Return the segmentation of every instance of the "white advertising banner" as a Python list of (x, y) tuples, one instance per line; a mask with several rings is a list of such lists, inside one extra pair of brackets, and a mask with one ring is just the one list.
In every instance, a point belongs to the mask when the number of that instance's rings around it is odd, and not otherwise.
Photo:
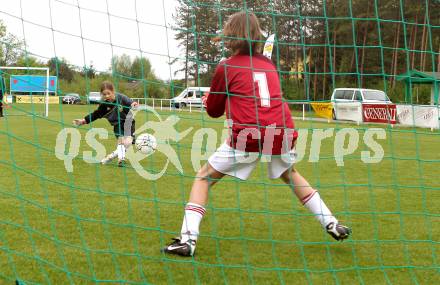
[(363, 122), (362, 105), (360, 102), (335, 102), (334, 105), (334, 109), (337, 120), (345, 120), (359, 122)]
[(439, 109), (437, 106), (409, 105), (397, 105), (397, 117), (399, 124), (409, 126), (414, 126), (418, 127), (435, 129), (439, 129)]

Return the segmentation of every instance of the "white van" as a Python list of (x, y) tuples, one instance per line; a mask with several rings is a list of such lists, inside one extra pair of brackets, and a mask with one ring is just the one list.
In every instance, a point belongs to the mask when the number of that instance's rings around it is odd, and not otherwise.
[(362, 103), (383, 104), (391, 104), (391, 101), (384, 91), (372, 89), (352, 88), (335, 88), (331, 97), (331, 101), (333, 105), (333, 119), (345, 120), (362, 121)]
[(202, 107), (202, 97), (204, 96), (208, 96), (210, 88), (208, 87), (189, 87), (185, 89), (179, 94), (179, 95), (171, 99), (171, 105), (175, 107), (175, 108), (194, 107)]

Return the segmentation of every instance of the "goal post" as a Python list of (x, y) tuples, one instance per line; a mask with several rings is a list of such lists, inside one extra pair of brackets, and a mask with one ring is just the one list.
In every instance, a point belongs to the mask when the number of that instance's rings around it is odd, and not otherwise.
[[(50, 93), (56, 93), (57, 80), (57, 76), (50, 76), (50, 71), (48, 67), (22, 67), (0, 66), (1, 75), (3, 76), (7, 75), (9, 78), (9, 85), (6, 86), (5, 87), (9, 86), (9, 90), (5, 93), (13, 97), (16, 96), (22, 96), (18, 94), (23, 94), (30, 93), (30, 95), (21, 95), (23, 96), (34, 96), (34, 94), (43, 94), (44, 98), (44, 108), (43, 113), (46, 118), (49, 114)], [(29, 74), (13, 74), (14, 70), (17, 71), (40, 71), (43, 73), (41, 75)], [(31, 98), (31, 100), (25, 102), (33, 104), (37, 102)]]

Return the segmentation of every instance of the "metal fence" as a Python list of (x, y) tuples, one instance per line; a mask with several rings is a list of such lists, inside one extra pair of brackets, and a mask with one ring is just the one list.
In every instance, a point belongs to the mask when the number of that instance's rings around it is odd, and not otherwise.
[[(141, 105), (147, 105), (155, 109), (162, 110), (170, 110), (183, 111), (196, 112), (200, 112), (204, 111), (204, 106), (199, 104), (192, 104), (189, 101), (185, 107), (183, 107), (178, 104), (174, 105), (172, 99), (150, 98), (130, 98), (137, 102)], [(311, 110), (310, 106), (306, 108), (306, 105), (310, 105), (310, 102), (305, 101), (303, 102), (288, 102), (292, 109), (301, 111), (301, 117), (304, 121), (306, 118), (306, 113)]]

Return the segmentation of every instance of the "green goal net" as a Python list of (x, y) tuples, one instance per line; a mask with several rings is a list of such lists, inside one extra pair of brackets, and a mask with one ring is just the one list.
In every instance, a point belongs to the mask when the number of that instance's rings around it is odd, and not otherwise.
[[(2, 88), (4, 117), (0, 117), (0, 284), (121, 284), (440, 284), (440, 184), (437, 179), (440, 167), (439, 101), (440, 79), (440, 2), (399, 0), (217, 1), (158, 0), (154, 1), (10, 0), (0, 4), (0, 66), (25, 68), (19, 72), (0, 70), (8, 82), (13, 75), (36, 75), (32, 68), (44, 66), (57, 81), (50, 96), (58, 99), (45, 114), (45, 104), (24, 104), (17, 102), (29, 94), (26, 90), (11, 94), (9, 88)], [(229, 16), (240, 11), (253, 12), (259, 19), (264, 37), (261, 41), (278, 72), (284, 100), (288, 103), (299, 134), (296, 167), (320, 195), (340, 222), (352, 229), (352, 235), (342, 243), (333, 240), (282, 181), (269, 179), (265, 164), (260, 162), (247, 181), (227, 176), (210, 189), (195, 256), (185, 258), (166, 254), (160, 250), (180, 233), (184, 211), (197, 172), (229, 134), (227, 117), (209, 118), (201, 101), (219, 62), (230, 55), (221, 32)], [(101, 82), (111, 80), (117, 90), (141, 104), (135, 113), (137, 134), (147, 132), (156, 136), (158, 146), (155, 152), (141, 159), (131, 156), (123, 168), (114, 161), (104, 166), (99, 161), (117, 148), (112, 128), (104, 118), (78, 128), (72, 124), (73, 119), (81, 118), (97, 109)], [(27, 116), (13, 116), (15, 111)]]

